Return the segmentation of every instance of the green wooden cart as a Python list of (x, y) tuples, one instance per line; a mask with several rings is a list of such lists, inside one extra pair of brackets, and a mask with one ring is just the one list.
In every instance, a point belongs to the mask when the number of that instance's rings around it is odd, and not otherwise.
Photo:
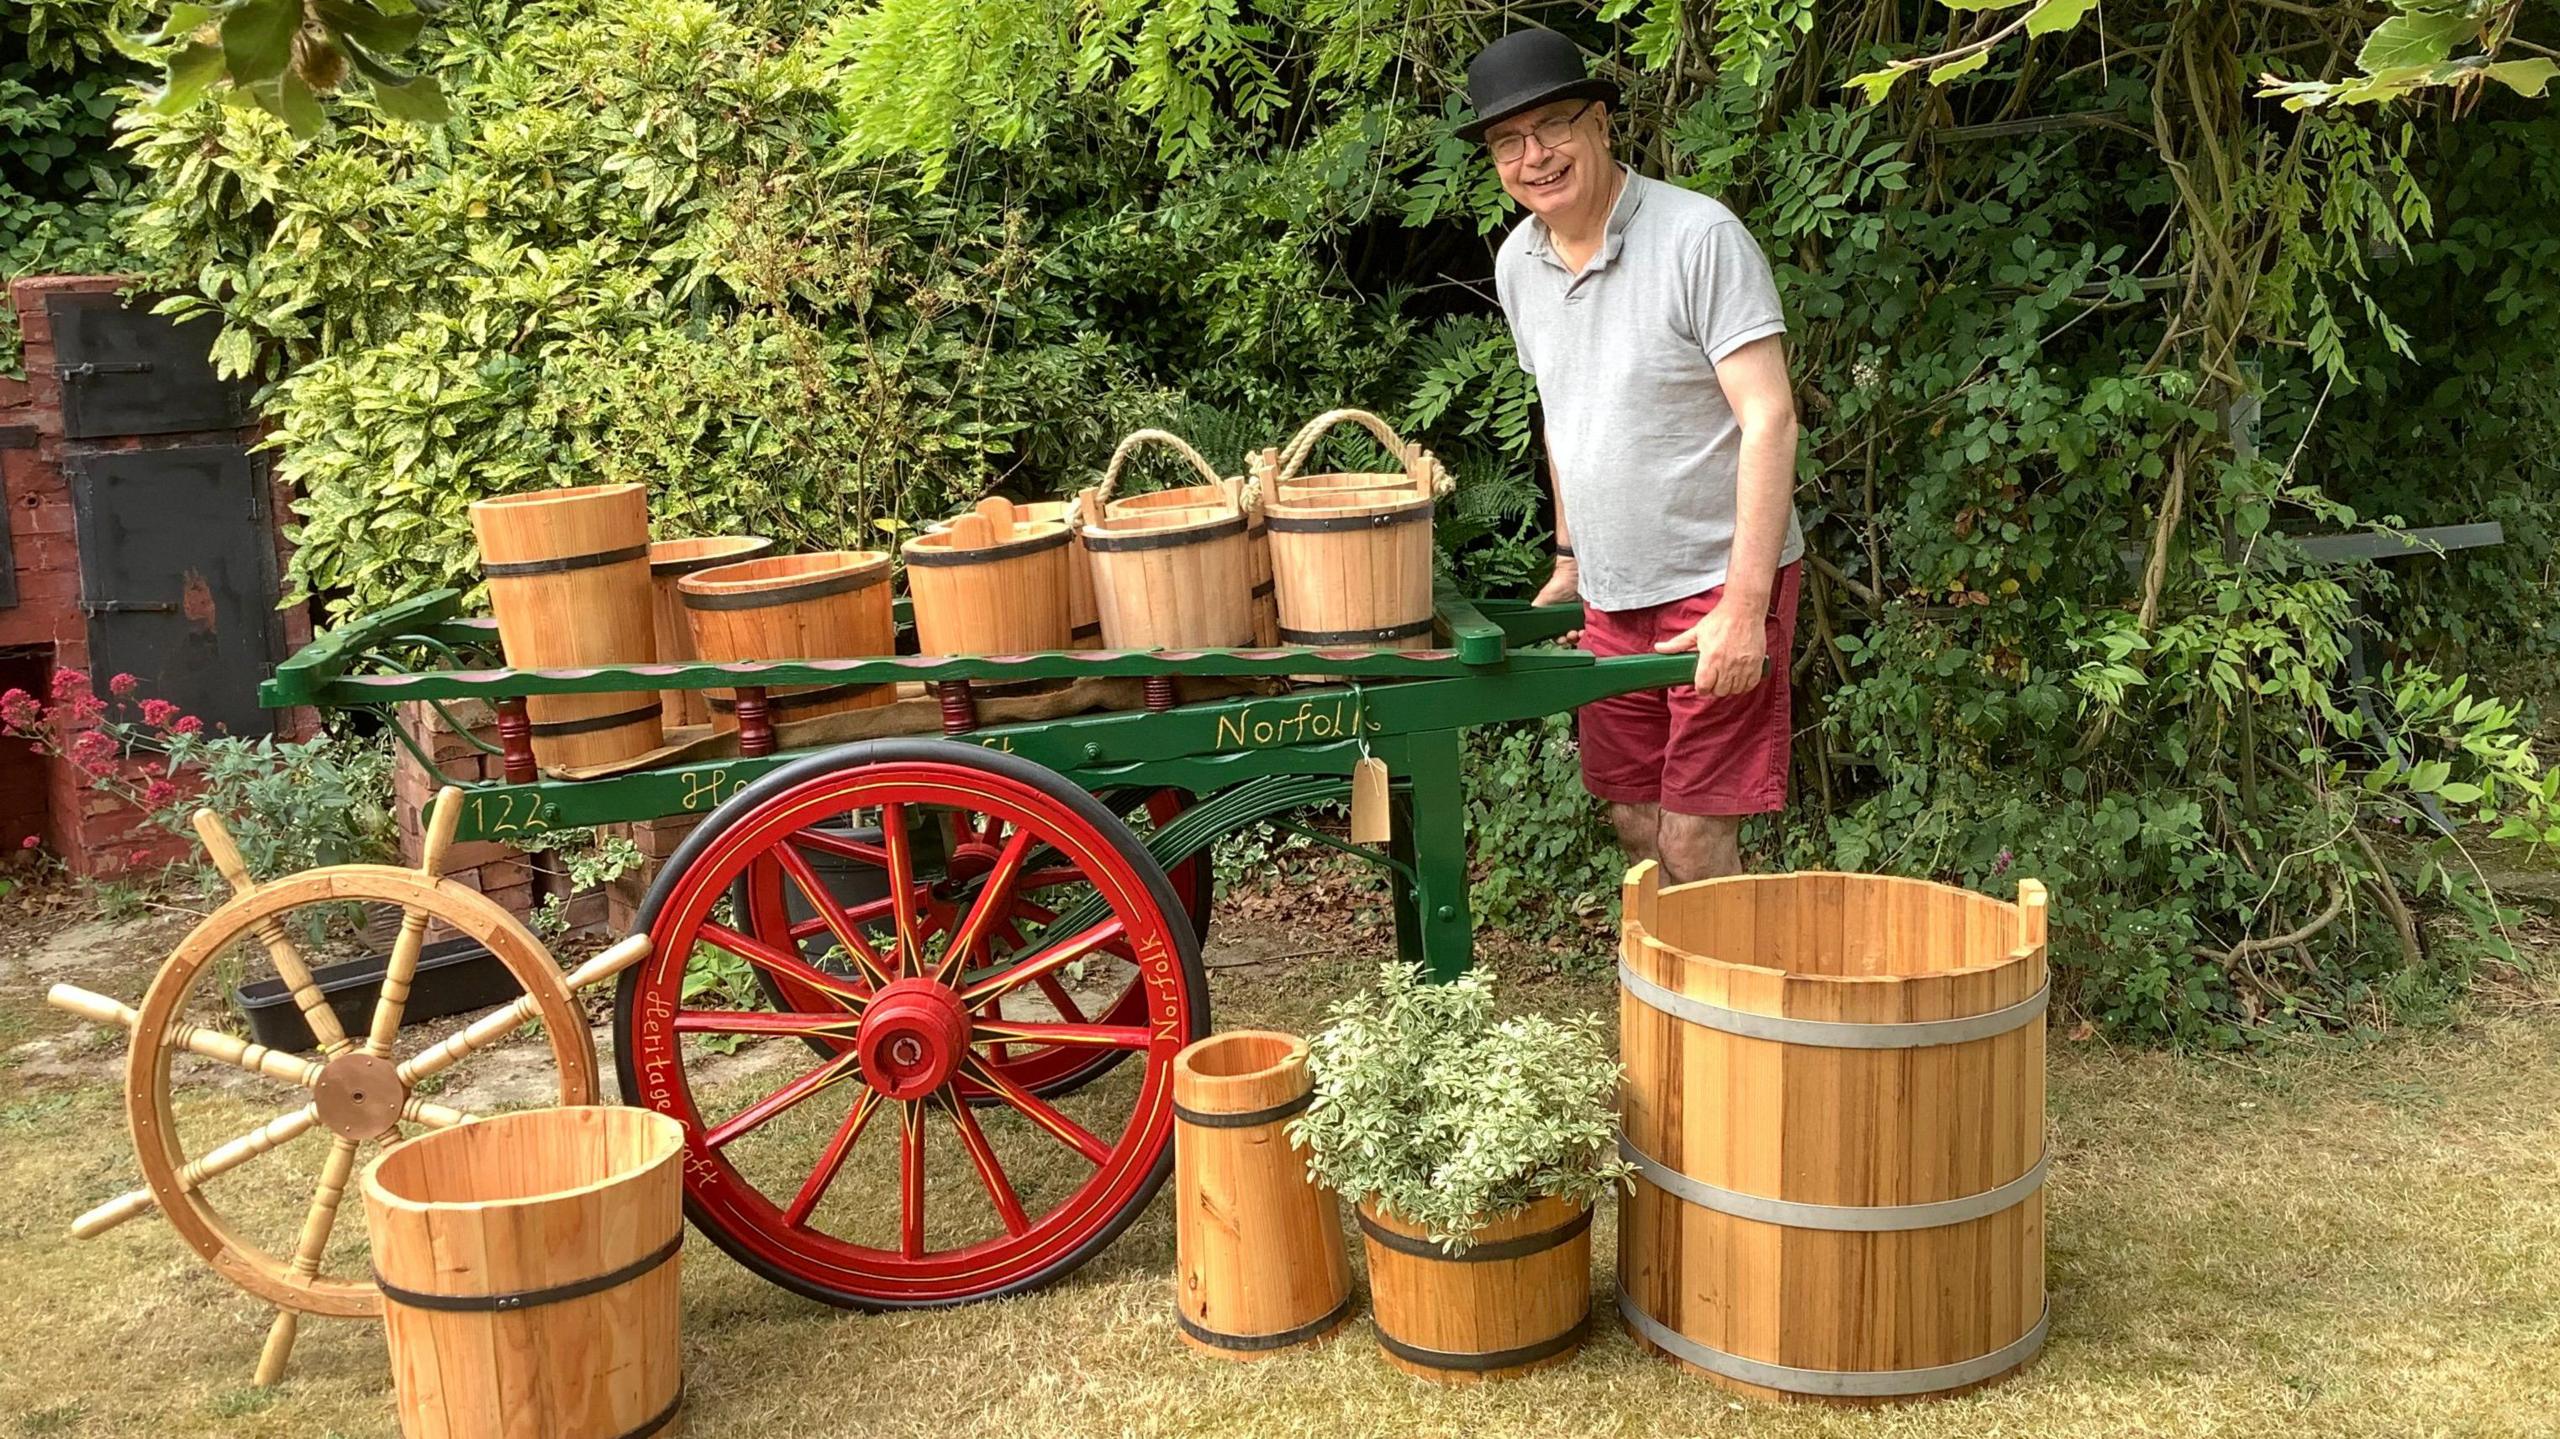
[[(1403, 651), (1292, 648), (616, 666), (552, 670), (495, 669), (495, 627), (459, 616), (458, 593), (428, 594), (338, 628), (283, 663), (261, 691), (266, 705), (344, 709), (481, 699), (496, 709), (500, 779), (466, 787), (459, 837), (519, 841), (568, 828), (696, 814), (705, 817), (663, 867), (638, 915), (653, 953), (621, 977), (614, 1040), (623, 1096), (686, 1125), (688, 1212), (723, 1249), (776, 1283), (829, 1303), (869, 1309), (941, 1305), (1018, 1292), (1055, 1279), (1098, 1251), (1132, 1221), (1170, 1169), (1172, 1057), (1210, 1027), (1199, 940), (1210, 919), (1209, 848), (1221, 837), (1270, 822), (1362, 856), (1388, 870), (1401, 952), (1445, 977), (1471, 962), (1460, 736), (1468, 726), (1531, 718), (1689, 677), (1689, 656), (1595, 658), (1567, 647), (1524, 648), (1576, 626), (1575, 608), (1470, 601), (1441, 592), (1434, 649)], [(538, 694), (717, 688), (735, 692), (735, 754), (597, 778), (562, 779), (537, 772), (525, 699)], [(785, 751), (769, 715), (770, 686), (914, 683), (932, 686), (937, 734)], [(1010, 724), (981, 717), (988, 691), (1095, 677), (1138, 682), (1141, 707)], [(1292, 825), (1291, 812), (1343, 798), (1364, 755), (1389, 771), (1391, 840), (1379, 850)], [(726, 1083), (692, 1083), (743, 1037), (796, 1038), (810, 1053), (788, 1081), (739, 1106)], [(899, 1132), (876, 1203), (828, 1199), (873, 1121)], [(1008, 1160), (981, 1113), (1075, 1153), (1069, 1183), (1049, 1163)], [(928, 1176), (944, 1163), (985, 1190), (984, 1201), (927, 1207)], [(1185, 704), (1181, 680), (1291, 682)], [(834, 1116), (775, 1166), (765, 1132), (799, 1131), (816, 1113)]]

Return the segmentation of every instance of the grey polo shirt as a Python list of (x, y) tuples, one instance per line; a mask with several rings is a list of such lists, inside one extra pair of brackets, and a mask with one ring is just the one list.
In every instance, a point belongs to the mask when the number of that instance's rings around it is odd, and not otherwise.
[[(1629, 172), (1598, 251), (1577, 276), (1555, 255), (1546, 226), (1533, 215), (1514, 228), (1499, 250), (1495, 283), (1524, 368), (1535, 380), (1545, 416), (1545, 436), (1577, 552), (1582, 596), (1594, 608), (1617, 612), (1689, 597), (1724, 583), (1735, 526), (1740, 431), (1713, 365), (1749, 341), (1786, 332), (1770, 264), (1740, 221), (1717, 200)], [(1802, 530), (1790, 505), (1781, 565), (1802, 555)]]

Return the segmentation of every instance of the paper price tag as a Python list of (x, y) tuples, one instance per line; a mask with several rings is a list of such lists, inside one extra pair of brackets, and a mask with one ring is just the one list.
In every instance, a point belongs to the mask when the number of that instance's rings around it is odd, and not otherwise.
[(1384, 762), (1373, 756), (1363, 756), (1353, 767), (1350, 818), (1350, 840), (1359, 844), (1384, 843), (1390, 838), (1389, 797), (1389, 772)]

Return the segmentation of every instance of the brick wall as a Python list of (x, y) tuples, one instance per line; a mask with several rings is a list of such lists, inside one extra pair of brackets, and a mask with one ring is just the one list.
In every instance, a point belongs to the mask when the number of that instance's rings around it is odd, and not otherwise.
[[(42, 664), (47, 682), (54, 668), (91, 669), (71, 487), (63, 466), (71, 445), (85, 451), (252, 441), (257, 430), (69, 441), (63, 435), (61, 389), (47, 299), (58, 294), (115, 294), (128, 282), (115, 276), (49, 276), (17, 280), (8, 289), (23, 334), (25, 380), (0, 379), (0, 488), (5, 494), (17, 603), (0, 611), (0, 651)], [(156, 830), (126, 805), (84, 791), (68, 764), (44, 765), (43, 806), (36, 833), (79, 874), (111, 873), (182, 852), (185, 846)], [(283, 630), (288, 649), (306, 643), (312, 634), (308, 610), (298, 605), (284, 614)], [(299, 739), (317, 731), (317, 716), (306, 709), (278, 715), (280, 736)], [(290, 494), (278, 485), (269, 514), (288, 515)], [(280, 571), (290, 555), (278, 524), (274, 538)]]

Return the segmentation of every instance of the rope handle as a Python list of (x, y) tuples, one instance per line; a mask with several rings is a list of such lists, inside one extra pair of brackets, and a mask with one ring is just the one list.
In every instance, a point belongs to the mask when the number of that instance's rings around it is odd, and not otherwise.
[(1408, 481), (1433, 497), (1445, 496), (1454, 490), (1454, 478), (1427, 448), (1405, 441), (1384, 421), (1370, 412), (1354, 408), (1342, 408), (1328, 411), (1305, 424), (1279, 453), (1280, 466), (1271, 481), (1275, 488), (1297, 478), (1324, 432), (1345, 421), (1357, 422), (1379, 440), (1390, 455), (1403, 465)]
[(1142, 429), (1132, 433), (1122, 440), (1110, 458), (1095, 496), (1094, 506), (1099, 509), (1109, 503), (1120, 473), (1129, 458), (1141, 443), (1151, 441), (1169, 446), (1183, 456), (1199, 473), (1208, 485), (1218, 485), (1222, 480), (1213, 467), (1193, 446), (1177, 435), (1160, 429)]

